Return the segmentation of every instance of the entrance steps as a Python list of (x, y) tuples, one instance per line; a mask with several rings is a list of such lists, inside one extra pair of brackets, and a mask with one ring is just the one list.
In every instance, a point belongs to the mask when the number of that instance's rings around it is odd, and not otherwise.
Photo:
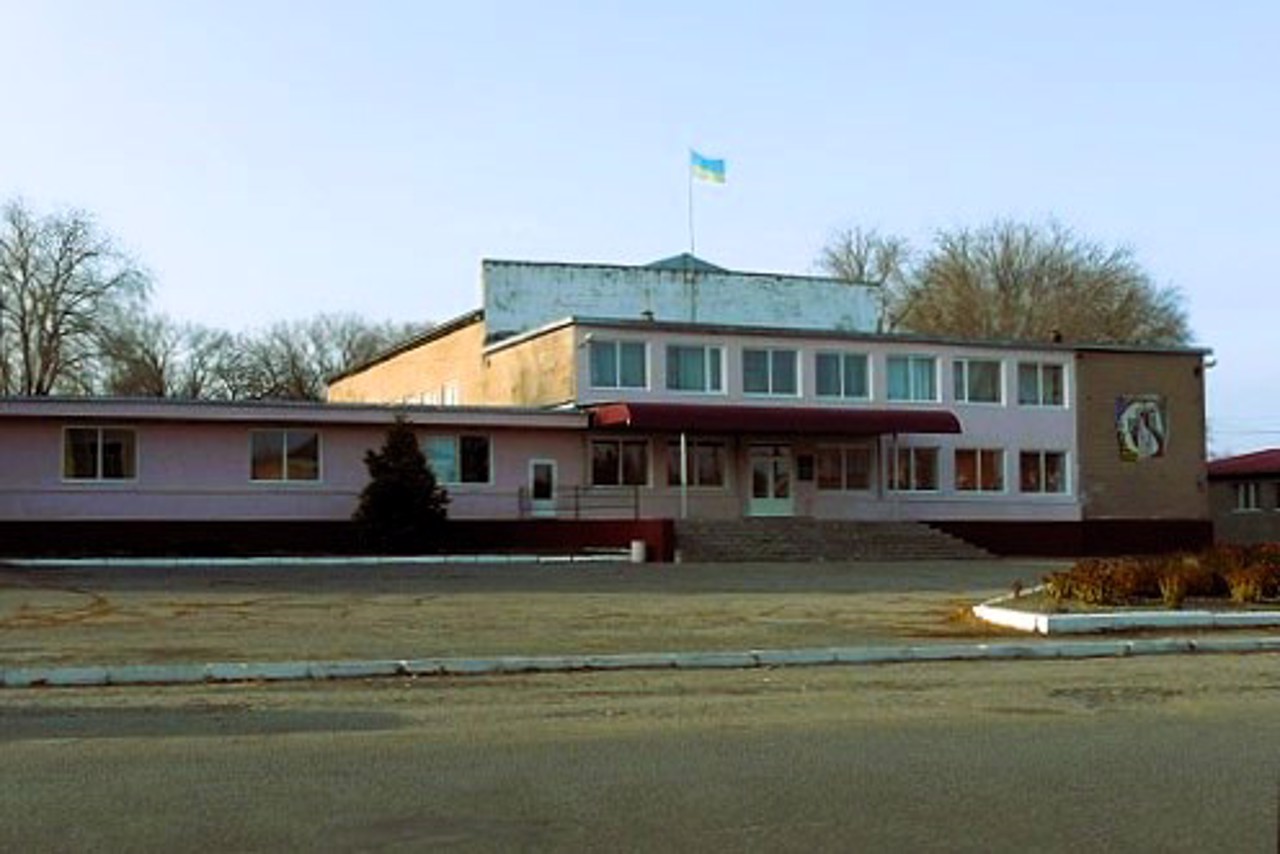
[(977, 559), (990, 557), (989, 553), (978, 547), (922, 523), (905, 521), (880, 522), (793, 518), (701, 519), (677, 520), (675, 524), (676, 547), (682, 560), (688, 562), (766, 562), (889, 561)]

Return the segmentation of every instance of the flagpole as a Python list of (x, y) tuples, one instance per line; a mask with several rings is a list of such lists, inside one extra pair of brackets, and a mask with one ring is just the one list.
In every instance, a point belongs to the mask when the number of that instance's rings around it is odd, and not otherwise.
[(694, 213), (694, 203), (693, 199), (694, 189), (694, 183), (692, 163), (692, 151), (690, 154), (690, 162), (686, 167), (688, 175), (688, 207), (689, 251), (690, 255), (696, 255), (695, 246)]

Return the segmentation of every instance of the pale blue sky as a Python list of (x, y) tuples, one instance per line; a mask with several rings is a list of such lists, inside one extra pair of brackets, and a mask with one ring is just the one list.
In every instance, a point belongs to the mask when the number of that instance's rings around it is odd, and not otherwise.
[(129, 2), (0, 0), (0, 79), (6, 82), (0, 125), (0, 200), (20, 195), (40, 210), (70, 205), (92, 211), (156, 276), (155, 306), (176, 317), (236, 330), (325, 312), (354, 311), (374, 319), (446, 319), (477, 306), (481, 257), (642, 263), (687, 249), (687, 150), (728, 160), (728, 185), (697, 193), (698, 255), (733, 269), (807, 273), (832, 230), (861, 223), (925, 242), (935, 230), (1006, 217), (1061, 220), (1091, 238), (1130, 245), (1159, 281), (1185, 291), (1197, 340), (1218, 353), (1209, 381), (1211, 429), (1218, 452), (1280, 444), (1280, 361), (1275, 358), (1280, 188), (1280, 4), (1273, 2), (662, 2)]

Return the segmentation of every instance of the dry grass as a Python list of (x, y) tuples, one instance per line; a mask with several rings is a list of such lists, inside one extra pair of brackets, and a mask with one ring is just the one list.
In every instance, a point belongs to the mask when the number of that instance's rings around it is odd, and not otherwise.
[(176, 662), (198, 660), (271, 660), (597, 653), (784, 648), (903, 643), (1000, 635), (1004, 632), (960, 616), (987, 589), (959, 595), (954, 591), (854, 591), (838, 589), (788, 589), (785, 574), (770, 589), (682, 590), (611, 588), (608, 584), (564, 585), (550, 590), (486, 587), (484, 580), (395, 592), (354, 593), (349, 589), (221, 589), (215, 584), (189, 589), (58, 588), (8, 585), (0, 588), (0, 666), (35, 664)]

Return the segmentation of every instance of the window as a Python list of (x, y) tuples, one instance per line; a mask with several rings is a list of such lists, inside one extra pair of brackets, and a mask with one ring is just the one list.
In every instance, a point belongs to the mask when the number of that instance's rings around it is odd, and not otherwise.
[(866, 399), (870, 398), (868, 364), (867, 355), (859, 353), (818, 353), (815, 360), (816, 392), (819, 397), (840, 397), (854, 399)]
[(743, 349), (743, 391), (749, 394), (798, 395), (798, 359), (796, 350), (770, 349)]
[(627, 341), (592, 340), (589, 347), (590, 385), (595, 388), (647, 388), (646, 346), (643, 342)]
[(887, 361), (888, 400), (897, 401), (937, 401), (936, 360), (931, 356), (888, 356)]
[(667, 388), (671, 390), (703, 392), (717, 392), (723, 389), (722, 370), (722, 351), (720, 347), (671, 345), (667, 349)]
[(851, 446), (847, 447), (820, 447), (815, 454), (817, 489), (824, 491), (863, 491), (871, 489), (872, 452), (870, 448), (865, 446)]
[(1067, 492), (1066, 479), (1066, 453), (1051, 451), (1023, 451), (1020, 455), (1020, 491), (1024, 493), (1063, 493)]
[(648, 484), (648, 442), (644, 440), (593, 440), (590, 445), (592, 485), (599, 486), (641, 486)]
[(1004, 491), (1004, 452), (1000, 449), (956, 449), (955, 454), (955, 467), (954, 476), (956, 491), (999, 492)]
[(314, 481), (320, 478), (320, 437), (318, 432), (311, 430), (258, 430), (251, 433), (251, 481)]
[[(726, 483), (726, 447), (723, 442), (689, 441), (686, 444), (688, 485), (692, 487), (724, 487)], [(679, 442), (668, 443), (667, 464), (667, 482), (669, 486), (681, 486), (681, 463)]]
[(919, 448), (898, 448), (894, 467), (890, 473), (890, 489), (898, 491), (936, 491), (938, 482), (937, 474), (938, 448), (923, 447)]
[(1255, 511), (1260, 509), (1259, 484), (1255, 482), (1243, 482), (1234, 484), (1235, 500), (1235, 511), (1240, 512)]
[(954, 398), (957, 402), (1000, 404), (1003, 400), (1001, 363), (996, 360), (955, 360), (953, 364)]
[(446, 484), (469, 483), (489, 483), (491, 478), (491, 445), (489, 437), (485, 435), (464, 434), (456, 436), (429, 436), (422, 443), (423, 452), (438, 482)]
[(78, 427), (64, 429), (63, 477), (68, 480), (132, 480), (137, 478), (136, 436), (133, 430), (120, 428)]
[(1060, 407), (1064, 405), (1064, 367), (1059, 364), (1035, 363), (1018, 363), (1018, 401), (1020, 405), (1035, 406), (1055, 406)]

